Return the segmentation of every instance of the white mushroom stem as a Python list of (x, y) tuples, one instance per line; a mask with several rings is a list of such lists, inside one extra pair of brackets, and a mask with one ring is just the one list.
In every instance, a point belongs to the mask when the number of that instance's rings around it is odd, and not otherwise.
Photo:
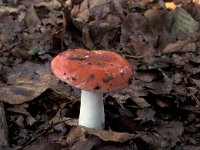
[(91, 92), (82, 90), (81, 97), (81, 102), (79, 118), (79, 125), (84, 126), (90, 128), (103, 129), (105, 124), (104, 103), (103, 105), (103, 93), (99, 92)]

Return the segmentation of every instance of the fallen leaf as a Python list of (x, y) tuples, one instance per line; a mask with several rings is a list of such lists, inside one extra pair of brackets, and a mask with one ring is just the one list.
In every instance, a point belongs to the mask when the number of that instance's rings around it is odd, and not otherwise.
[(102, 142), (99, 138), (95, 137), (87, 137), (87, 139), (85, 138), (86, 139), (81, 139), (76, 142), (72, 147), (72, 148), (69, 149), (74, 150), (82, 150), (84, 146), (84, 149), (91, 150), (96, 149), (101, 142)]
[(25, 127), (24, 122), (24, 117), (22, 115), (18, 115), (16, 118), (15, 123), (20, 127), (24, 128)]
[(10, 107), (7, 108), (7, 110), (13, 112), (25, 115), (29, 116), (31, 114), (24, 108), (27, 107), (25, 104), (20, 104), (22, 105), (14, 105)]
[[(127, 15), (122, 24), (121, 30), (121, 34), (120, 41), (124, 50), (133, 55), (139, 56), (142, 55), (150, 57), (154, 55), (155, 53), (154, 45), (156, 41), (156, 37), (155, 36), (151, 31), (152, 30), (148, 30), (148, 21), (146, 17), (138, 13), (131, 13)], [(151, 53), (149, 52), (147, 51), (151, 51)]]
[(196, 74), (200, 72), (200, 70), (199, 66), (196, 66), (190, 63), (186, 63), (184, 66), (184, 71), (194, 74)]
[(89, 11), (89, 4), (88, 0), (84, 0), (81, 4), (79, 7), (79, 5), (75, 5), (71, 12), (73, 17), (74, 17), (74, 19), (78, 20), (78, 21), (86, 23), (87, 22), (88, 22), (90, 14)]
[(192, 42), (184, 41), (178, 41), (175, 43), (169, 44), (163, 49), (163, 53), (168, 53), (183, 52), (195, 52), (196, 50), (196, 44)]
[(177, 142), (181, 140), (180, 138), (184, 131), (184, 128), (182, 123), (180, 122), (172, 122), (174, 123), (166, 124), (160, 128), (156, 129), (157, 133), (159, 134), (161, 139), (163, 139), (162, 142), (163, 140), (163, 145), (168, 145), (168, 147), (172, 147), (176, 145)]
[(178, 55), (174, 54), (172, 58), (172, 62), (173, 61), (175, 65), (180, 66), (184, 66), (188, 61), (189, 60), (184, 57), (182, 57)]
[(61, 7), (61, 3), (57, 0), (51, 0), (48, 2), (44, 1), (46, 2), (42, 1), (40, 3), (40, 1), (34, 4), (34, 6), (39, 7), (45, 7), (49, 9), (50, 10), (57, 9)]
[(85, 128), (81, 129), (87, 134), (90, 134), (98, 136), (99, 138), (105, 141), (121, 142), (121, 143), (134, 138), (136, 136), (133, 134), (125, 133), (121, 133), (112, 131), (100, 130), (96, 129)]
[(73, 143), (79, 139), (84, 139), (85, 138), (85, 134), (81, 131), (80, 127), (72, 127), (69, 132), (66, 140), (66, 143), (70, 143), (69, 144)]
[(63, 122), (68, 125), (73, 126), (78, 126), (78, 119), (70, 118), (66, 117), (62, 117), (61, 115), (61, 111), (62, 107), (56, 114), (48, 123), (49, 125), (53, 125), (58, 123)]
[(190, 58), (190, 62), (191, 60), (192, 62), (200, 64), (200, 55), (198, 56), (192, 56), (194, 57)]
[(156, 129), (157, 133), (148, 132), (138, 132), (137, 137), (141, 139), (147, 143), (152, 145), (154, 148), (155, 149), (160, 149), (165, 150), (170, 149), (175, 146), (176, 143), (180, 141), (181, 141), (181, 135), (182, 135), (184, 130), (183, 125), (181, 122), (174, 122), (172, 123), (167, 123), (163, 125), (162, 126), (162, 127)]
[(36, 122), (36, 119), (32, 117), (30, 113), (25, 109), (25, 108), (29, 107), (25, 104), (20, 104), (22, 105), (12, 105), (12, 106), (7, 108), (7, 111), (13, 112), (25, 115), (27, 116), (26, 119), (26, 123), (31, 126)]
[(145, 108), (141, 110), (139, 110), (137, 111), (138, 119), (142, 120), (142, 123), (150, 121), (155, 121), (155, 117), (154, 119), (156, 112), (150, 108)]
[(192, 83), (196, 85), (196, 86), (200, 88), (200, 80), (198, 79), (191, 79), (193, 78), (190, 79)]
[(199, 22), (200, 20), (200, 15), (199, 2), (200, 4), (199, 0), (191, 0), (194, 2), (190, 3), (189, 3), (184, 7), (189, 14), (191, 14), (192, 17)]
[(167, 17), (168, 11), (164, 9), (149, 9), (144, 12), (144, 16), (146, 17), (148, 21), (148, 25), (151, 30), (153, 31), (155, 35), (159, 36), (158, 41), (160, 49), (161, 48), (165, 46), (165, 45), (174, 41), (175, 37), (171, 36), (170, 32), (168, 30), (168, 24)]
[(28, 6), (24, 20), (25, 20), (26, 25), (30, 27), (31, 26), (35, 26), (36, 27), (41, 24), (41, 22), (35, 11), (34, 6), (30, 1), (27, 5), (28, 5)]
[(14, 58), (18, 58), (24, 60), (31, 60), (31, 55), (27, 53), (29, 52), (25, 49), (19, 46), (14, 46), (16, 47), (12, 49), (11, 52), (11, 53)]
[(42, 65), (30, 62), (27, 62), (23, 64), (19, 64), (15, 66), (9, 71), (7, 73), (7, 83), (10, 83), (8, 84), (0, 84), (1, 88), (0, 93), (0, 100), (1, 100), (7, 103), (14, 104), (19, 104), (30, 101), (37, 97), (38, 96), (53, 85), (55, 86), (56, 85), (58, 80), (51, 74), (48, 64), (44, 65)]
[(140, 97), (132, 97), (131, 100), (137, 104), (140, 108), (145, 108), (151, 106), (144, 98)]
[(155, 94), (170, 94), (171, 89), (172, 91), (172, 86), (173, 80), (170, 78), (165, 78), (162, 80), (154, 81), (151, 83), (145, 86), (151, 90), (148, 90)]
[(111, 131), (101, 130), (89, 128), (83, 127), (78, 127), (76, 128), (71, 131), (70, 130), (70, 135), (68, 137), (67, 141), (76, 141), (74, 140), (81, 137), (85, 137), (85, 135), (94, 135), (98, 137), (104, 141), (109, 141), (118, 142), (122, 143), (126, 141), (134, 138), (136, 136), (133, 134), (126, 133), (122, 133)]
[(183, 79), (183, 75), (181, 71), (180, 73), (175, 73), (173, 77), (174, 78), (174, 82), (175, 84), (179, 84)]
[(15, 7), (11, 6), (13, 7), (9, 6), (5, 6), (1, 5), (0, 8), (0, 13), (5, 13), (6, 12), (13, 13), (17, 13), (21, 10), (25, 9), (23, 5), (20, 5)]
[(35, 149), (40, 150), (63, 150), (64, 148), (64, 146), (62, 144), (58, 143), (53, 143), (47, 142), (49, 143), (44, 143), (34, 144), (26, 147), (25, 150), (37, 150)]
[(87, 26), (84, 26), (82, 29), (82, 40), (86, 48), (87, 47), (89, 49), (93, 49), (94, 47), (93, 41), (92, 40), (90, 36), (89, 29)]
[(135, 133), (139, 131), (143, 131), (145, 129), (140, 125), (139, 125), (137, 121), (131, 117), (122, 116), (118, 119), (120, 120), (115, 120), (117, 121), (113, 122), (113, 124), (112, 128), (117, 129), (117, 128), (125, 131), (129, 133)]
[(92, 16), (92, 18), (93, 16), (98, 23), (101, 19), (102, 21), (104, 17), (105, 17), (111, 12), (108, 3), (109, 5), (110, 0), (89, 0), (89, 9), (90, 13)]
[(126, 102), (126, 100), (129, 98), (141, 108), (143, 108), (151, 106), (143, 97), (144, 96), (146, 96), (146, 94), (142, 87), (134, 85), (133, 83), (132, 85), (131, 85), (127, 88), (126, 88), (120, 92), (119, 93), (117, 92), (110, 94), (121, 104), (127, 103)]
[(136, 74), (136, 78), (142, 81), (149, 82), (150, 82), (156, 78), (158, 76), (154, 73), (141, 71), (137, 71)]

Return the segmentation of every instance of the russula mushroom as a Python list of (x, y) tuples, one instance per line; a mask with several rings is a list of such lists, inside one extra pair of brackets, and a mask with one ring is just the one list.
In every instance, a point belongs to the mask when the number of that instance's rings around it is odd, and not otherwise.
[(51, 67), (52, 71), (56, 77), (65, 82), (73, 86), (82, 90), (81, 95), (81, 102), (79, 118), (79, 125), (84, 126), (89, 128), (104, 129), (105, 119), (103, 99), (103, 93), (105, 93), (122, 89), (126, 87), (131, 83), (133, 76), (132, 67), (124, 58), (112, 51), (98, 50), (89, 51), (81, 49), (75, 49), (71, 50), (65, 51), (58, 55), (53, 59), (51, 63)]

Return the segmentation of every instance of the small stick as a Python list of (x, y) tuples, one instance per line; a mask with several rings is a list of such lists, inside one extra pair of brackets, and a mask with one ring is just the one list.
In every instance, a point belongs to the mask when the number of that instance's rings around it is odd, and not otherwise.
[(143, 55), (136, 56), (132, 55), (128, 55), (124, 54), (122, 55), (126, 57), (126, 58), (135, 59), (139, 59), (143, 58)]
[(6, 119), (5, 112), (4, 108), (3, 103), (4, 102), (0, 101), (0, 145), (3, 146), (9, 146), (8, 137), (8, 128)]

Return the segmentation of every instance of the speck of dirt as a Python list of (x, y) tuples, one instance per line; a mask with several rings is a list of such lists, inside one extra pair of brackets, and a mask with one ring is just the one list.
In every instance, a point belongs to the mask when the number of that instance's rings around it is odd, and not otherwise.
[(100, 88), (100, 86), (98, 85), (93, 89), (95, 90), (99, 90)]
[(88, 81), (89, 80), (94, 80), (95, 79), (95, 75), (94, 74), (90, 74)]
[(72, 56), (68, 56), (67, 58), (73, 60), (81, 60), (79, 61), (85, 60), (85, 56), (75, 55), (70, 55)]
[(119, 73), (121, 74), (119, 75), (124, 76), (124, 71)]
[(114, 79), (112, 74), (107, 74), (107, 76), (101, 80), (105, 83), (109, 83), (108, 82)]
[(90, 62), (86, 62), (87, 65), (92, 65), (92, 63)]
[(75, 77), (71, 77), (73, 78), (71, 79), (75, 81), (77, 79)]

